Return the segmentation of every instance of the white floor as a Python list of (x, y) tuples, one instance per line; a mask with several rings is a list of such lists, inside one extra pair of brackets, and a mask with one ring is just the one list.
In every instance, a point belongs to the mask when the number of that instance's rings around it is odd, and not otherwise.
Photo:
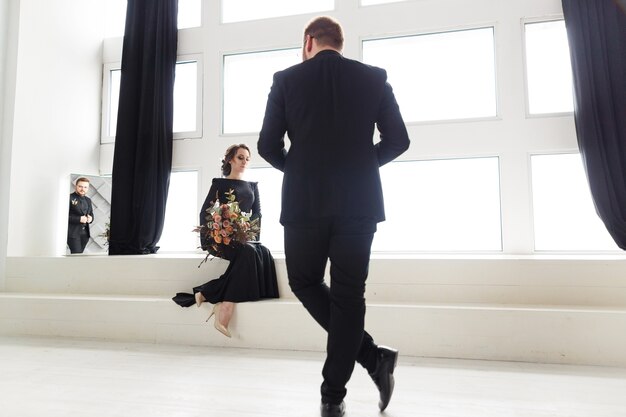
[[(120, 343), (63, 339), (1, 337), (0, 342), (0, 416), (5, 417), (159, 417), (217, 416), (224, 417), (272, 416), (277, 417), (318, 417), (320, 374), (323, 356), (318, 353)], [(409, 358), (401, 355), (396, 374), (396, 391), (385, 417), (509, 417), (592, 417), (626, 417), (626, 369), (615, 368), (477, 361)], [(364, 370), (358, 366), (348, 386), (346, 417), (379, 416), (376, 389)]]

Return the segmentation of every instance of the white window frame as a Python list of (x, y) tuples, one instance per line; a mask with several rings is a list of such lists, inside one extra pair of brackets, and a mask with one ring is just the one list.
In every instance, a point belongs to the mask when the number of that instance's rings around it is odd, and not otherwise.
[(368, 7), (385, 6), (391, 4), (405, 2), (410, 0), (388, 0), (384, 2), (369, 4), (364, 4), (364, 0), (359, 0), (359, 7)]
[[(201, 167), (195, 166), (180, 166), (182, 167), (177, 167), (171, 171), (172, 176), (174, 174), (188, 172), (195, 172), (197, 181), (196, 186), (196, 200), (198, 203), (200, 201), (201, 193), (200, 187), (202, 175), (202, 171)], [(192, 249), (168, 249), (162, 250), (158, 253), (202, 253), (203, 251), (198, 247), (199, 243)], [(195, 213), (199, 213), (201, 204), (200, 202), (200, 206), (196, 207)], [(192, 232), (192, 227), (188, 229), (191, 236)], [(197, 214), (193, 225), (197, 222)], [(204, 200), (204, 196), (202, 196), (202, 203)], [(168, 194), (168, 199), (170, 197)]]
[[(465, 25), (450, 27), (445, 27), (424, 31), (415, 31), (363, 36), (359, 36), (359, 60), (363, 63), (363, 46), (364, 42), (408, 37), (434, 35), (439, 34), (491, 28), (493, 32), (494, 64), (494, 83), (495, 105), (495, 115), (493, 116), (429, 120), (415, 121), (405, 121), (405, 126), (414, 126), (440, 124), (475, 122), (494, 121), (501, 120), (500, 99), (500, 90), (498, 80), (498, 57), (497, 53), (498, 31), (498, 26), (496, 22), (487, 22), (477, 25)], [(388, 5), (382, 3), (381, 5), (363, 6), (366, 7), (374, 7)]]
[(111, 71), (121, 69), (121, 64), (118, 60), (118, 62), (105, 63), (103, 66), (102, 108), (101, 135), (101, 144), (110, 143), (114, 143), (116, 137), (109, 134), (109, 128), (111, 117)]
[[(176, 64), (191, 62), (196, 62), (196, 67), (197, 71), (196, 76), (196, 125), (195, 130), (191, 131), (177, 132), (173, 132), (173, 139), (181, 139), (202, 138), (203, 130), (203, 58), (202, 54), (187, 54), (177, 56)], [(109, 134), (109, 125), (111, 117), (110, 111), (111, 105), (110, 100), (111, 94), (110, 75), (111, 71), (121, 69), (121, 61), (105, 63), (103, 66), (102, 112), (101, 133), (101, 144), (114, 143), (116, 137)]]
[(292, 14), (284, 14), (273, 16), (269, 16), (253, 18), (249, 19), (237, 20), (225, 20), (224, 15), (224, 0), (219, 0), (219, 22), (224, 25), (251, 22), (255, 22), (273, 19), (288, 18), (296, 16), (311, 15), (326, 15), (334, 13), (337, 9), (337, 0), (333, 0), (333, 8), (329, 9), (313, 11), (302, 11)]
[(526, 25), (529, 24), (546, 23), (565, 20), (563, 15), (551, 15), (539, 18), (522, 18), (520, 21), (520, 25), (522, 48), (522, 58), (524, 91), (525, 109), (525, 116), (527, 119), (540, 118), (546, 118), (566, 116), (572, 116), (574, 111), (566, 112), (534, 113), (530, 113), (530, 95), (528, 79), (528, 63), (526, 37)]
[(173, 132), (173, 139), (179, 139), (202, 138), (203, 130), (203, 73), (204, 75), (203, 66), (203, 58), (202, 54), (187, 54), (177, 56), (177, 63), (196, 62), (196, 67), (197, 71), (196, 76), (196, 127), (194, 131), (178, 132)]
[[(235, 137), (258, 136), (262, 126), (259, 125), (259, 129), (257, 131), (225, 132), (225, 104), (226, 92), (224, 80), (225, 80), (225, 65), (226, 57), (231, 56), (275, 52), (289, 50), (296, 50), (300, 48), (299, 46), (289, 45), (291, 46), (279, 46), (275, 48), (261, 49), (242, 50), (221, 52), (220, 55), (220, 116), (219, 137)], [(271, 85), (271, 78), (267, 91), (269, 93)]]
[(564, 149), (559, 151), (547, 152), (528, 152), (528, 164), (529, 168), (528, 173), (528, 185), (530, 189), (530, 202), (529, 200), (531, 221), (530, 227), (532, 231), (533, 242), (532, 243), (532, 253), (537, 254), (611, 254), (609, 255), (623, 254), (624, 252), (617, 247), (613, 250), (609, 249), (538, 249), (537, 246), (536, 223), (535, 214), (536, 197), (534, 191), (533, 182), (532, 159), (535, 156), (549, 156), (572, 155), (580, 155), (580, 151), (577, 149)]
[[(393, 250), (391, 251), (381, 250), (373, 246), (372, 251), (373, 254), (387, 256), (397, 254), (405, 255), (444, 254), (502, 254), (504, 250), (502, 208), (502, 178), (501, 159), (498, 154), (492, 154), (487, 153), (479, 155), (454, 156), (443, 158), (411, 159), (397, 160), (392, 161), (387, 165), (413, 163), (449, 162), (454, 161), (464, 161), (480, 159), (494, 159), (497, 166), (498, 197), (499, 219), (499, 248), (485, 249), (466, 248), (462, 249), (421, 249)], [(383, 189), (386, 194), (392, 191), (384, 187), (385, 174), (381, 172), (381, 178), (383, 182)], [(387, 198), (384, 204), (391, 204), (391, 199)], [(386, 169), (382, 166), (381, 170)], [(406, 180), (411, 180), (411, 177)]]

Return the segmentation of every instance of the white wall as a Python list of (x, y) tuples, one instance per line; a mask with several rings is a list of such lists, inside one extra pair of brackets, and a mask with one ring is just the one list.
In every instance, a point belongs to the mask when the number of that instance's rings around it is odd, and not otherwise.
[(6, 262), (8, 235), (9, 193), (10, 181), (12, 113), (13, 109), (14, 87), (16, 68), (15, 56), (17, 41), (17, 18), (19, 14), (19, 0), (1, 0), (0, 5), (0, 50), (0, 291), (4, 290), (6, 277)]
[(76, 173), (98, 175), (100, 110), (101, 106), (101, 51), (104, 32), (104, 0), (20, 0), (19, 35), (12, 138), (8, 256), (45, 256), (65, 254), (69, 174)]

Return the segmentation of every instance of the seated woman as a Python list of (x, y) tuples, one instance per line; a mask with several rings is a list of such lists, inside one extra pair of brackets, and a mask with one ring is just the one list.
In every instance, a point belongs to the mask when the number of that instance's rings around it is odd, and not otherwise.
[[(203, 231), (200, 235), (202, 248), (215, 256), (221, 257), (230, 261), (226, 271), (221, 276), (193, 289), (194, 294), (178, 293), (172, 300), (181, 306), (188, 307), (195, 303), (198, 307), (205, 301), (215, 304), (209, 318), (215, 316), (215, 328), (226, 336), (231, 337), (228, 327), (236, 303), (279, 297), (274, 260), (269, 250), (259, 242), (231, 243), (217, 242)], [(261, 213), (257, 183), (245, 181), (242, 178), (250, 158), (249, 148), (243, 144), (229, 146), (222, 162), (223, 178), (214, 178), (210, 189), (200, 212), (200, 225), (206, 225), (207, 210), (214, 205), (216, 199), (222, 204), (227, 203), (231, 190), (242, 212), (252, 212), (250, 220), (258, 219), (260, 223)]]

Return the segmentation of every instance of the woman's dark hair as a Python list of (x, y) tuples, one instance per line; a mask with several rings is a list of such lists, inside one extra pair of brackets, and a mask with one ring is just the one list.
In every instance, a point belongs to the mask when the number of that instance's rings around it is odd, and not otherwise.
[(229, 162), (234, 158), (240, 148), (246, 149), (250, 154), (250, 150), (247, 145), (243, 144), (235, 144), (228, 147), (225, 154), (224, 159), (221, 160), (222, 164), (221, 169), (224, 177), (230, 175), (231, 171), (231, 167)]

